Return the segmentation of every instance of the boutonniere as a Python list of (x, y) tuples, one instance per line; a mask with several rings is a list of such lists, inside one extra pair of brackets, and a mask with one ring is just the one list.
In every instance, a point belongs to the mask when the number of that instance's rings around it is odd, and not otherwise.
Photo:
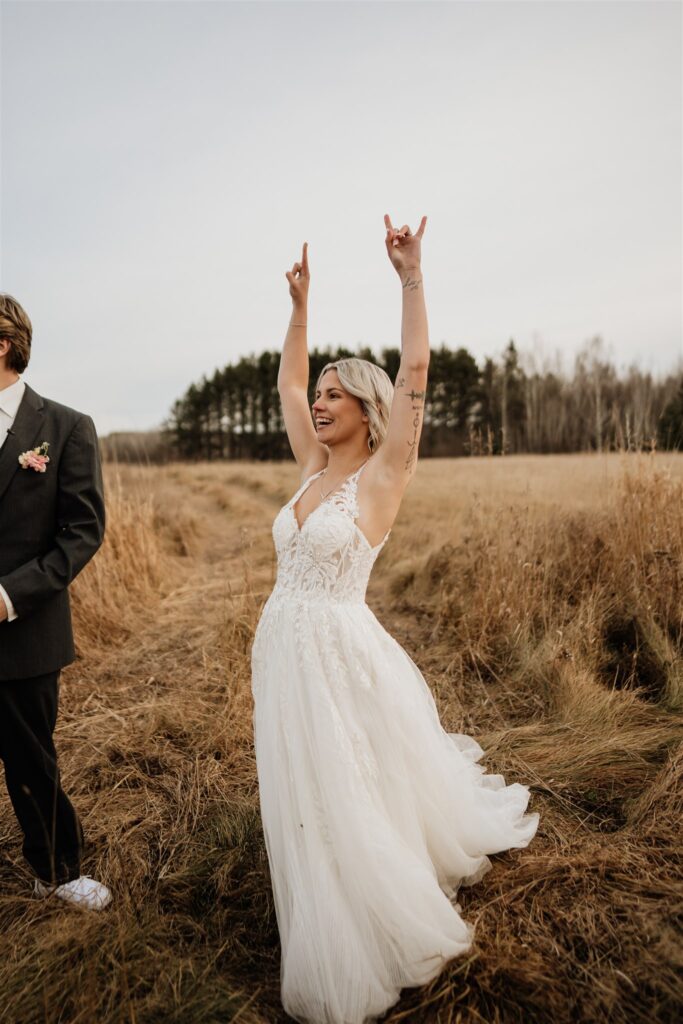
[(48, 455), (49, 443), (44, 440), (40, 446), (22, 453), (18, 457), (19, 463), (24, 470), (30, 468), (37, 472), (46, 473), (46, 465), (50, 460)]

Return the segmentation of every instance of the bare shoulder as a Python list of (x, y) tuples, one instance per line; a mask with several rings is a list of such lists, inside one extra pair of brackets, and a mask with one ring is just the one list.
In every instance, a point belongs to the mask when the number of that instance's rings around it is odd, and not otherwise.
[(377, 543), (391, 529), (398, 514), (405, 491), (413, 475), (397, 469), (392, 460), (380, 457), (382, 453), (381, 447), (365, 466), (358, 483), (358, 502), (360, 507), (359, 526), (372, 544)]
[(364, 488), (368, 495), (379, 500), (393, 501), (400, 502), (413, 474), (398, 468), (393, 460), (387, 457), (385, 452), (381, 449), (371, 457), (364, 469), (362, 476), (365, 482)]
[(318, 449), (314, 453), (306, 462), (299, 465), (299, 481), (300, 485), (306, 482), (312, 476), (319, 472), (327, 466), (329, 457), (328, 451), (324, 446), (320, 445)]

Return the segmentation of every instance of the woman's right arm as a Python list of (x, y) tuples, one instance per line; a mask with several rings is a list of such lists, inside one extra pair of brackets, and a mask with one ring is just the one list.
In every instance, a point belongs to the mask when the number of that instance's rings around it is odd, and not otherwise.
[(295, 263), (291, 272), (286, 272), (293, 304), (293, 309), (280, 361), (277, 384), (280, 397), (287, 436), (296, 461), (301, 471), (302, 482), (327, 464), (328, 456), (327, 448), (318, 441), (308, 402), (309, 360), (307, 346), (307, 336), (308, 288), (310, 279), (307, 255), (307, 243), (303, 244), (302, 263)]

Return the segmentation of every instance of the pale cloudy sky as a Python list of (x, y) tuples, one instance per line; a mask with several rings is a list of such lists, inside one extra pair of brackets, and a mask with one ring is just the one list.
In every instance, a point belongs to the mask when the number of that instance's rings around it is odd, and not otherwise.
[(34, 322), (34, 354), (26, 378), (39, 392), (91, 413), (101, 433), (157, 425), (191, 381), (244, 354), (281, 346), (291, 308), (285, 274), (308, 240), (311, 271), (309, 343), (382, 346), (400, 344), (400, 285), (384, 248), (384, 213), (414, 229), (426, 213), (423, 264), (432, 345), (466, 346), (478, 359), (499, 353), (511, 336), (522, 350), (573, 353), (591, 336), (601, 333), (619, 367), (633, 363), (663, 374), (682, 358), (682, 201), (681, 4), (677, 2), (354, 2), (39, 2), (2, 0), (1, 287), (22, 301)]

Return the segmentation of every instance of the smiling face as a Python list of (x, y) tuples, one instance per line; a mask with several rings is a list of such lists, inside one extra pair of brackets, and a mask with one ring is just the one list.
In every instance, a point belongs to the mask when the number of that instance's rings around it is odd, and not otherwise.
[(368, 418), (363, 409), (361, 401), (342, 387), (336, 369), (330, 369), (324, 375), (315, 394), (315, 399), (312, 409), (319, 441), (327, 445), (334, 445), (359, 435), (364, 439), (368, 436)]

